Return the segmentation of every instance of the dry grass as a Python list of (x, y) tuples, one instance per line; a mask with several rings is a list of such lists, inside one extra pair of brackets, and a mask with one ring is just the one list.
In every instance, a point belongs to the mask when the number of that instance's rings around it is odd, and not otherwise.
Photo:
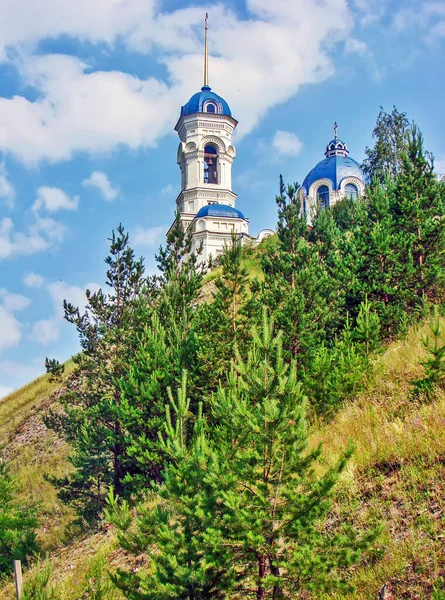
[[(60, 387), (60, 383), (50, 383), (48, 375), (43, 375), (25, 386), (17, 390), (0, 400), (0, 449), (8, 443), (9, 438), (22, 423), (29, 417), (41, 409), (42, 405), (46, 403), (51, 395)], [(74, 362), (68, 361), (65, 366), (65, 371), (67, 375), (74, 369)]]
[[(313, 436), (312, 443), (323, 442), (327, 462), (332, 462), (351, 441), (356, 451), (338, 487), (335, 510), (339, 516), (352, 522), (358, 530), (377, 525), (382, 526), (382, 535), (372, 552), (352, 574), (356, 590), (352, 595), (340, 597), (361, 600), (377, 597), (378, 591), (385, 583), (393, 598), (406, 598), (411, 600), (432, 598), (434, 585), (440, 590), (445, 582), (445, 555), (444, 551), (445, 507), (445, 393), (438, 391), (435, 400), (429, 404), (411, 400), (410, 381), (422, 374), (419, 361), (424, 354), (421, 339), (429, 330), (427, 325), (420, 329), (411, 331), (406, 340), (393, 343), (381, 358), (373, 388), (356, 402), (345, 406), (330, 424), (320, 428)], [(328, 598), (340, 598), (334, 594)]]

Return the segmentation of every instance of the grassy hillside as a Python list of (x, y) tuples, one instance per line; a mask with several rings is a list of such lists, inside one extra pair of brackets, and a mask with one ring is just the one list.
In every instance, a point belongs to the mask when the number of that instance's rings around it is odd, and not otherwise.
[[(439, 393), (433, 402), (426, 404), (409, 400), (409, 381), (420, 373), (419, 360), (423, 353), (421, 337), (426, 331), (426, 326), (410, 331), (405, 340), (394, 342), (377, 361), (375, 380), (371, 389), (343, 408), (329, 425), (319, 424), (313, 427), (312, 444), (323, 443), (326, 460), (333, 461), (341, 449), (351, 440), (355, 447), (354, 457), (343, 476), (338, 488), (331, 523), (333, 527), (340, 517), (362, 528), (377, 524), (382, 526), (381, 538), (368, 559), (352, 571), (356, 592), (347, 597), (361, 600), (376, 598), (383, 584), (387, 584), (387, 598), (426, 599), (445, 599), (445, 394)], [(114, 532), (106, 527), (89, 535), (75, 536), (67, 529), (72, 519), (70, 511), (59, 502), (53, 489), (44, 479), (44, 473), (63, 473), (68, 469), (67, 448), (46, 429), (40, 419), (41, 413), (49, 403), (57, 401), (57, 387), (43, 377), (0, 401), (0, 431), (3, 455), (11, 460), (19, 480), (23, 496), (41, 501), (41, 526), (39, 534), (45, 549), (51, 551), (51, 562), (54, 566), (53, 580), (57, 585), (59, 600), (76, 600), (95, 597), (85, 591), (104, 561), (112, 568), (129, 560), (122, 551), (117, 550)], [(14, 599), (11, 582), (0, 587), (0, 600)], [(120, 594), (109, 592), (110, 600), (120, 600)], [(333, 595), (329, 599), (346, 597)]]

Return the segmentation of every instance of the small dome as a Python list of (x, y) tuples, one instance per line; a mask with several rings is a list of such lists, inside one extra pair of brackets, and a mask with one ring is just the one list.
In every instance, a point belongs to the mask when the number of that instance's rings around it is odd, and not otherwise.
[(232, 116), (230, 108), (226, 101), (221, 96), (211, 91), (210, 86), (203, 86), (201, 91), (193, 95), (190, 99), (181, 109), (181, 117), (193, 114), (206, 112), (223, 115)]
[(342, 141), (337, 138), (335, 138), (329, 142), (326, 148), (325, 153), (326, 157), (333, 155), (340, 155), (347, 156), (349, 153), (349, 151), (346, 144)]
[(209, 216), (213, 217), (228, 218), (234, 218), (245, 219), (243, 213), (237, 209), (227, 205), (217, 204), (208, 204), (200, 209), (194, 218), (196, 219)]
[(333, 190), (339, 190), (342, 180), (347, 177), (354, 177), (358, 179), (363, 183), (364, 181), (364, 174), (358, 162), (348, 156), (349, 151), (345, 143), (336, 138), (328, 143), (325, 153), (326, 158), (318, 163), (309, 173), (303, 182), (302, 187), (307, 195), (312, 184), (317, 181), (323, 179), (327, 179), (331, 181)]

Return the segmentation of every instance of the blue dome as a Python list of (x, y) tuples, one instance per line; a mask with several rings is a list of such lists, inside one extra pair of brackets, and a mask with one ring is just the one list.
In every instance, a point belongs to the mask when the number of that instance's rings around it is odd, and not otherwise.
[(200, 209), (196, 215), (195, 219), (208, 216), (224, 218), (236, 218), (245, 219), (243, 213), (237, 209), (227, 205), (217, 204), (208, 204)]
[(333, 190), (339, 190), (342, 180), (347, 177), (355, 177), (364, 183), (364, 175), (358, 163), (353, 159), (348, 156), (349, 152), (346, 144), (336, 137), (330, 141), (326, 147), (325, 154), (326, 158), (318, 163), (309, 173), (303, 182), (302, 187), (308, 195), (310, 187), (313, 183), (321, 179), (327, 179), (331, 181)]
[(332, 182), (333, 190), (339, 190), (341, 182), (345, 177), (355, 177), (364, 182), (364, 175), (358, 163), (353, 159), (347, 156), (335, 155), (326, 158), (318, 163), (309, 173), (306, 177), (302, 185), (307, 195), (311, 185), (318, 180), (327, 178)]
[[(203, 86), (201, 91), (193, 95), (190, 99), (181, 109), (181, 117), (197, 113), (207, 112), (225, 115), (232, 117), (232, 114), (230, 108), (225, 100), (217, 94), (211, 91), (211, 87)], [(213, 110), (207, 110), (205, 104), (209, 101), (213, 108)]]

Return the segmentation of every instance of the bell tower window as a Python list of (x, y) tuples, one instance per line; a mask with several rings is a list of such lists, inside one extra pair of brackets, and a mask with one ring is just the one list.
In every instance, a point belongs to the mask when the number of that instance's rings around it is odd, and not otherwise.
[(212, 145), (206, 145), (204, 152), (204, 183), (214, 184), (218, 184), (218, 156), (217, 149)]
[(324, 185), (323, 185), (318, 188), (317, 193), (318, 206), (322, 209), (325, 209), (329, 207), (329, 190), (328, 186)]
[(213, 114), (217, 113), (217, 109), (216, 105), (212, 102), (207, 102), (205, 106), (205, 112), (209, 113), (213, 113)]

